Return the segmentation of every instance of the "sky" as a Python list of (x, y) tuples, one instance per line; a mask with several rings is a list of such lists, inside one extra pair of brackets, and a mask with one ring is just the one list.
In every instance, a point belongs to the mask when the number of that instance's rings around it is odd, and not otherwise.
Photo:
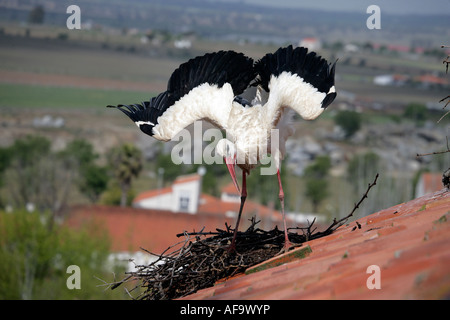
[[(312, 1), (288, 0), (242, 0), (246, 3), (266, 5), (270, 6), (273, 5), (285, 7), (305, 8), (314, 9), (336, 11), (342, 11), (365, 12), (369, 5), (378, 5), (382, 12), (390, 14), (440, 14), (447, 13), (450, 17), (450, 0), (365, 0), (316, 0)], [(228, 1), (237, 1), (235, 0), (225, 0)]]

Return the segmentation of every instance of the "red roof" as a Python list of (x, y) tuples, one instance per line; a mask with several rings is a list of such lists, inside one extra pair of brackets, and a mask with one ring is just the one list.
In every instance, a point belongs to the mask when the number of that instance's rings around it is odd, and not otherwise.
[(186, 175), (177, 177), (173, 184), (185, 183), (198, 180), (202, 178), (201, 177), (199, 174), (189, 174), (191, 175)]
[[(234, 212), (237, 214), (239, 209), (239, 202), (231, 202), (223, 201), (219, 198), (203, 193), (202, 192), (197, 212), (197, 214), (209, 214), (218, 215), (224, 217), (227, 213)], [(272, 221), (281, 221), (281, 214), (279, 211), (252, 201), (248, 198), (245, 203), (245, 213), (249, 218), (254, 215), (268, 219)], [(140, 193), (133, 199), (133, 203), (136, 203), (145, 199), (157, 196), (164, 194), (171, 193), (173, 190), (172, 186), (164, 188), (146, 191)], [(200, 176), (196, 174), (189, 176), (183, 176), (177, 179), (173, 184), (184, 183), (198, 179)], [(233, 183), (231, 182), (222, 189), (222, 192), (229, 194), (239, 195)]]
[[(135, 208), (97, 205), (91, 206), (77, 206), (72, 209), (66, 221), (67, 225), (77, 228), (88, 222), (95, 222), (105, 227), (112, 241), (112, 252), (127, 251), (133, 252), (140, 251), (140, 247), (158, 254), (181, 240), (175, 235), (185, 231), (190, 232), (197, 230), (214, 231), (218, 228), (225, 229), (225, 223), (234, 227), (236, 216), (226, 216), (226, 210), (237, 212), (239, 207), (239, 203), (225, 203), (214, 197), (203, 194), (202, 213), (195, 214), (183, 213), (176, 213), (171, 211), (142, 209)], [(272, 228), (281, 221), (281, 214), (251, 201), (247, 201), (241, 220), (239, 230), (244, 230), (250, 226), (249, 219), (255, 214), (258, 220), (265, 215), (273, 215), (274, 219), (265, 219), (266, 223), (270, 220), (270, 225), (260, 226), (266, 228)]]
[[(331, 235), (307, 242), (297, 250), (303, 250), (308, 254), (303, 258), (281, 256), (252, 269), (261, 271), (243, 275), (218, 283), (213, 287), (201, 290), (182, 299), (441, 299), (450, 297), (450, 192), (442, 190), (378, 212), (357, 220), (362, 227), (357, 229), (355, 221), (341, 227)], [(378, 282), (381, 288), (368, 289), (367, 282), (371, 284)], [(372, 276), (380, 277), (374, 281)], [(271, 264), (279, 265), (271, 268)]]
[[(198, 210), (198, 213), (219, 215), (222, 216), (226, 215), (227, 212), (234, 212), (238, 213), (240, 202), (227, 202), (213, 196), (206, 194), (202, 194), (201, 199)], [(281, 213), (276, 210), (259, 204), (248, 199), (245, 202), (244, 213), (242, 214), (249, 218), (253, 215), (257, 215), (257, 217), (262, 217), (269, 218), (276, 221), (281, 221)]]
[(434, 84), (441, 85), (447, 85), (448, 83), (448, 81), (446, 79), (436, 76), (428, 74), (426, 75), (419, 76), (415, 78), (417, 82), (418, 81), (424, 83)]
[(79, 206), (72, 209), (66, 222), (66, 224), (72, 227), (79, 227), (88, 222), (96, 222), (105, 227), (112, 241), (112, 251), (128, 251), (132, 252), (139, 251), (143, 248), (155, 253), (161, 253), (170, 246), (182, 240), (175, 235), (185, 231), (189, 232), (198, 231), (205, 227), (205, 231), (215, 231), (216, 228), (225, 228), (225, 222), (231, 225), (235, 219), (217, 215), (177, 213), (170, 211), (141, 209), (126, 207), (126, 208), (111, 206), (93, 205), (95, 206)]
[(442, 185), (442, 173), (434, 173), (426, 172), (422, 174), (424, 193), (426, 194), (428, 193), (437, 191), (441, 189)]
[(140, 193), (133, 199), (133, 203), (141, 201), (145, 199), (154, 197), (172, 192), (172, 188), (171, 186), (169, 187), (162, 188), (160, 189), (156, 189), (145, 191)]
[(240, 197), (240, 193), (237, 191), (235, 186), (233, 182), (230, 182), (230, 183), (226, 185), (222, 188), (222, 192), (225, 193), (233, 195), (239, 195)]

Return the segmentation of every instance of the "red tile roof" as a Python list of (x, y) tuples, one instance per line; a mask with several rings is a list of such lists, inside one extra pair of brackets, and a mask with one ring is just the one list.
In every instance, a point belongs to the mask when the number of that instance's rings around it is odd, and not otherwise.
[(159, 196), (165, 194), (170, 193), (173, 191), (171, 186), (169, 187), (167, 187), (159, 189), (155, 189), (141, 192), (133, 199), (133, 203), (136, 203), (148, 198), (153, 198), (151, 197)]
[(422, 75), (415, 78), (415, 80), (420, 82), (432, 84), (447, 85), (448, 83), (448, 81), (446, 79), (436, 76), (428, 74), (426, 75)]
[[(219, 198), (206, 194), (202, 194), (201, 199), (198, 210), (198, 213), (219, 215), (220, 216), (225, 216), (229, 212), (234, 212), (238, 214), (240, 202), (229, 202), (223, 201)], [(258, 218), (262, 218), (269, 219), (272, 221), (282, 221), (281, 213), (274, 209), (269, 208), (251, 200), (246, 200), (243, 215), (243, 219), (250, 218), (255, 214)]]
[[(65, 223), (70, 226), (76, 228), (88, 222), (95, 222), (105, 227), (112, 241), (112, 251), (127, 251), (134, 252), (139, 251), (143, 248), (157, 254), (161, 253), (169, 247), (182, 240), (175, 235), (185, 231), (189, 232), (198, 231), (204, 227), (206, 231), (214, 231), (218, 228), (225, 229), (225, 223), (234, 227), (236, 217), (226, 215), (224, 210), (237, 211), (240, 203), (224, 203), (215, 197), (203, 194), (202, 198), (207, 200), (202, 205), (206, 213), (191, 214), (187, 213), (176, 213), (171, 211), (142, 209), (137, 208), (95, 205), (91, 206), (77, 206), (72, 209)], [(239, 230), (244, 230), (250, 226), (249, 219), (254, 215), (259, 219), (266, 214), (274, 214), (268, 225), (260, 226), (266, 229), (272, 228), (281, 221), (281, 215), (276, 210), (274, 213), (265, 207), (247, 200)], [(269, 219), (265, 219), (266, 224)]]
[(174, 182), (173, 184), (185, 183), (193, 181), (200, 180), (201, 178), (202, 177), (198, 174), (194, 173), (194, 174), (185, 175), (177, 177)]
[(230, 183), (226, 185), (222, 188), (222, 192), (225, 193), (233, 195), (237, 195), (240, 196), (240, 193), (237, 191), (235, 186), (233, 182), (230, 182)]
[[(354, 229), (356, 222), (341, 227), (331, 235), (305, 243), (299, 250), (305, 250), (305, 258), (284, 258), (280, 263), (290, 259), (293, 261), (274, 267), (261, 265), (256, 268), (264, 270), (222, 281), (211, 288), (204, 289), (182, 299), (441, 299), (450, 297), (450, 192), (442, 190), (378, 212), (357, 220), (362, 227)], [(379, 275), (380, 289), (369, 289), (367, 285), (370, 276)], [(379, 266), (379, 272), (368, 270), (370, 266)]]
[(434, 173), (426, 172), (422, 174), (424, 194), (435, 192), (441, 189), (442, 185), (442, 173)]
[[(224, 216), (231, 212), (235, 212), (237, 216), (239, 208), (239, 202), (232, 202), (224, 201), (221, 199), (208, 194), (202, 193), (197, 212), (197, 214), (210, 214)], [(278, 211), (269, 207), (262, 205), (249, 199), (247, 199), (245, 203), (245, 210), (244, 214), (250, 218), (253, 214), (258, 218), (263, 218), (275, 222), (282, 221), (281, 213)], [(135, 204), (145, 199), (173, 192), (173, 186), (145, 191), (140, 193), (133, 199), (133, 203)], [(194, 181), (200, 178), (200, 175), (196, 174), (191, 174), (193, 175), (181, 176), (176, 179), (173, 185), (180, 183), (185, 183), (190, 181)], [(224, 193), (240, 196), (232, 182), (222, 189), (223, 194)], [(289, 218), (287, 222), (292, 222)]]

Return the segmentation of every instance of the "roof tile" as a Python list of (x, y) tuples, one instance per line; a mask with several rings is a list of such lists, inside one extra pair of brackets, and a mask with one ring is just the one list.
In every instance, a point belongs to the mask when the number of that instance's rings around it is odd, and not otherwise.
[[(303, 259), (296, 259), (284, 264), (229, 280), (217, 287), (204, 289), (182, 299), (371, 299), (438, 299), (450, 297), (450, 245), (450, 194), (445, 189), (378, 212), (358, 220), (362, 228), (353, 230), (354, 223), (342, 226), (331, 235), (304, 243), (309, 246), (312, 252)], [(372, 265), (379, 265), (381, 289), (369, 289), (366, 284), (371, 272), (367, 273), (367, 268)]]

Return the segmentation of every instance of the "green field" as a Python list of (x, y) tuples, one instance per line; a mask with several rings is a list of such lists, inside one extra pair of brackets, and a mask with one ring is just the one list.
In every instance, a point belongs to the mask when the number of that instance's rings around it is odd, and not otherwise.
[(105, 106), (109, 104), (132, 103), (138, 103), (148, 99), (154, 95), (153, 93), (144, 92), (81, 88), (71, 87), (62, 87), (18, 84), (0, 84), (0, 107), (15, 107), (38, 108), (89, 108), (103, 110)]

